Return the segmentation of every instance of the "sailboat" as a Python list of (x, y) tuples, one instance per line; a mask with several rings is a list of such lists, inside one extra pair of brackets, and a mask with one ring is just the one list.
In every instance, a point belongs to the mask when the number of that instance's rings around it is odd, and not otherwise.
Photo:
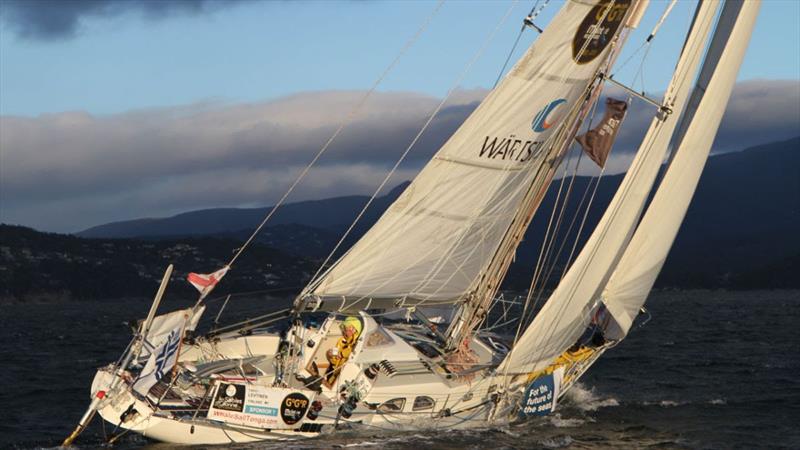
[[(669, 84), (660, 101), (636, 93), (609, 76), (622, 47), (649, 5), (647, 0), (568, 0), (526, 52), (359, 242), (314, 277), (287, 310), (262, 317), (260, 321), (197, 333), (210, 291), (234, 267), (232, 263), (211, 274), (190, 274), (189, 280), (202, 293), (194, 307), (158, 315), (157, 311), (173, 269), (169, 265), (149, 313), (119, 360), (97, 370), (90, 392), (91, 404), (64, 445), (69, 445), (98, 413), (121, 434), (131, 431), (164, 442), (187, 444), (220, 444), (313, 437), (352, 427), (403, 430), (502, 426), (555, 411), (559, 400), (603, 353), (622, 341), (635, 324), (686, 213), (721, 120), (758, 14), (760, 1), (700, 0)], [(484, 327), (492, 307), (503, 298), (498, 292), (525, 232), (582, 126), (592, 117), (604, 86), (611, 82), (653, 104), (651, 123), (623, 180), (599, 222), (552, 292), (533, 284), (518, 315), (516, 336), (501, 336)], [(607, 144), (622, 116), (612, 116), (597, 129)], [(651, 40), (675, 2), (671, 2), (647, 42)], [(545, 295), (547, 301), (538, 309), (531, 298)], [(285, 324), (278, 332), (267, 323)], [(525, 23), (538, 29), (529, 15)]]

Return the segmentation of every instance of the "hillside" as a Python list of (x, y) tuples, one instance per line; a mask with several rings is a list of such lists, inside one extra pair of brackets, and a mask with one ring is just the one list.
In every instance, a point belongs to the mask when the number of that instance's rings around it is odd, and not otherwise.
[[(657, 286), (751, 288), (800, 287), (800, 277), (793, 277), (800, 254), (800, 164), (800, 137), (791, 140), (760, 145), (740, 152), (712, 156), (708, 162), (696, 194), (670, 256), (658, 282)], [(285, 252), (318, 259), (327, 255), (343, 231), (367, 200), (366, 196), (351, 196), (284, 205), (259, 238), (260, 242)], [(170, 239), (183, 236), (209, 235), (242, 240), (270, 208), (254, 209), (216, 209), (196, 211), (161, 219), (144, 219), (106, 224), (78, 233), (84, 237)], [(509, 281), (511, 287), (524, 287), (536, 260), (547, 223), (547, 214), (537, 214), (518, 253)], [(586, 237), (598, 220), (624, 175), (602, 177), (582, 237)], [(351, 243), (366, 230), (406, 187), (405, 182), (374, 203), (347, 243)], [(588, 177), (576, 177), (564, 217), (574, 217), (580, 198), (594, 180)], [(547, 194), (540, 210), (545, 211), (552, 209), (558, 185), (556, 181)], [(570, 251), (568, 245), (561, 253), (562, 261)], [(561, 230), (568, 228), (568, 221)]]
[[(661, 287), (744, 288), (800, 287), (800, 277), (791, 276), (792, 271), (800, 271), (797, 263), (800, 255), (800, 137), (754, 147), (740, 152), (712, 156), (708, 161), (694, 197), (666, 264), (656, 284)], [(514, 278), (523, 278), (536, 260), (549, 217), (540, 214), (535, 217), (517, 256)], [(583, 235), (584, 240), (594, 227), (623, 178), (621, 174), (602, 178)], [(573, 218), (581, 196), (590, 182), (591, 178), (577, 177), (574, 182), (572, 198), (564, 217)], [(552, 209), (557, 187), (555, 183), (543, 202), (542, 210)], [(767, 275), (769, 267), (776, 275)]]
[[(0, 301), (79, 300), (143, 297), (148, 298), (154, 294), (168, 264), (173, 263), (175, 268), (167, 295), (187, 299), (196, 298), (197, 292), (185, 280), (188, 272), (208, 273), (223, 266), (241, 242), (214, 238), (190, 238), (156, 241), (145, 241), (129, 239), (88, 239), (67, 235), (44, 233), (18, 226), (0, 225)], [(213, 295), (223, 295), (229, 292), (262, 291), (296, 292), (317, 268), (310, 260), (289, 255), (258, 244), (246, 251)]]

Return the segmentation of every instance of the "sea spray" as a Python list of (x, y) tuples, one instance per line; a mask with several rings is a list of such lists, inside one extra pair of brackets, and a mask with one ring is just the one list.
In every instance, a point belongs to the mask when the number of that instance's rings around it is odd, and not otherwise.
[(600, 408), (619, 406), (618, 400), (612, 397), (602, 398), (595, 394), (594, 389), (590, 389), (580, 382), (579, 382), (569, 389), (565, 395), (565, 401), (583, 411), (595, 411)]

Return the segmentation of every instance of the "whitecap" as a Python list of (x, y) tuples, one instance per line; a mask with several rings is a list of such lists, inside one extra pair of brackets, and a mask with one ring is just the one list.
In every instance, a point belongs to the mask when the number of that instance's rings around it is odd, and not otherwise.
[(577, 383), (566, 393), (565, 397), (578, 408), (584, 411), (595, 411), (600, 408), (618, 406), (619, 404), (618, 400), (612, 397), (602, 398), (595, 394), (593, 389), (588, 389), (581, 383)]
[(659, 402), (659, 406), (667, 408), (668, 407), (676, 407), (685, 404), (684, 402), (679, 402), (671, 400), (663, 400)]
[[(497, 430), (505, 434), (515, 438), (520, 438), (522, 435), (520, 433), (513, 431), (507, 427), (499, 427), (501, 428), (497, 428)], [(524, 425), (527, 426), (527, 425), (528, 424)]]
[(585, 420), (578, 418), (562, 418), (560, 414), (554, 414), (549, 417), (550, 423), (554, 426), (558, 428), (572, 428), (580, 426), (587, 422)]
[(556, 437), (539, 441), (543, 446), (547, 448), (561, 448), (570, 446), (574, 441), (572, 437), (567, 435), (568, 436)]

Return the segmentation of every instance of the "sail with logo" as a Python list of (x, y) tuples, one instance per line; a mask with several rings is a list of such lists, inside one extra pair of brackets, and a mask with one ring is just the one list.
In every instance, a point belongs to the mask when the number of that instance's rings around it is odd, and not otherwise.
[[(402, 306), (446, 304), (465, 299), (475, 290), (482, 273), (487, 270), (531, 186), (538, 192), (548, 185), (572, 136), (576, 123), (619, 32), (631, 5), (630, 0), (619, 0), (615, 2), (568, 2), (505, 78), (480, 104), (372, 228), (323, 276), (310, 285), (304, 300), (312, 302), (312, 307), (339, 311)], [(538, 206), (537, 202), (526, 206), (532, 211)]]

